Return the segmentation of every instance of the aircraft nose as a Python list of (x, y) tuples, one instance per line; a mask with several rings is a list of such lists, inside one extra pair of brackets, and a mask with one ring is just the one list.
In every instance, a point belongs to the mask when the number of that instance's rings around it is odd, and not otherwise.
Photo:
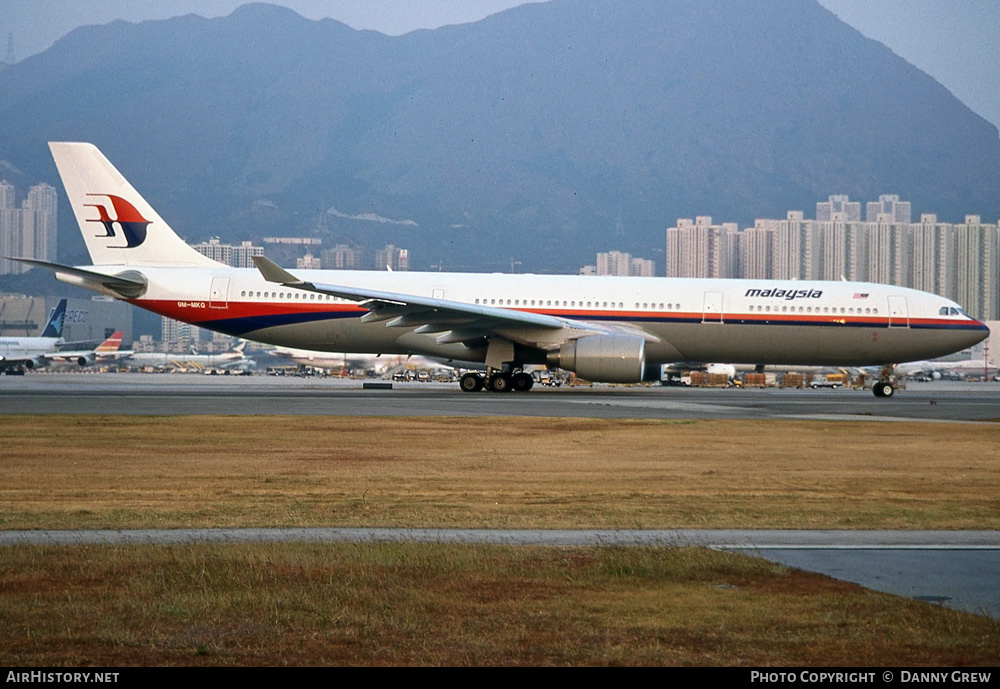
[(990, 329), (984, 322), (970, 317), (970, 322), (968, 326), (961, 331), (964, 336), (965, 343), (962, 347), (968, 347), (979, 343), (989, 337), (990, 333)]

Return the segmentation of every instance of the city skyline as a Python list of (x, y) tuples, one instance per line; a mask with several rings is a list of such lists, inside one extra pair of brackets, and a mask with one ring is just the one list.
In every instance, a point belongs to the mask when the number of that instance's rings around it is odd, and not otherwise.
[(827, 201), (817, 202), (817, 219), (807, 219), (801, 210), (788, 210), (783, 218), (758, 218), (752, 227), (740, 229), (737, 223), (714, 223), (711, 216), (678, 219), (675, 225), (666, 229), (666, 273), (667, 277), (730, 278), (773, 280), (812, 280), (872, 282), (919, 289), (955, 300), (973, 316), (994, 321), (1000, 317), (1000, 223), (984, 222), (980, 215), (968, 214), (961, 223), (940, 222), (935, 213), (924, 213), (913, 223), (910, 203), (888, 193), (876, 201), (866, 202), (866, 219), (860, 220), (860, 202), (852, 201), (845, 195), (831, 195)]
[[(666, 230), (664, 274), (668, 277), (764, 279), (769, 280), (845, 280), (888, 284), (928, 291), (956, 301), (975, 317), (990, 320), (1000, 319), (1000, 221), (993, 223), (977, 214), (968, 214), (961, 223), (941, 222), (935, 213), (921, 213), (918, 221), (913, 221), (911, 203), (895, 194), (881, 194), (877, 200), (864, 202), (865, 220), (861, 220), (862, 202), (839, 193), (817, 202), (815, 219), (807, 219), (802, 210), (788, 210), (783, 218), (757, 218), (751, 227), (740, 228), (736, 222), (714, 223), (711, 215), (680, 219)], [(16, 187), (0, 180), (0, 256), (21, 256), (57, 262), (57, 189), (45, 182), (32, 186), (19, 206)], [(615, 250), (598, 253), (596, 265), (582, 268), (582, 274), (650, 276), (657, 274), (653, 261)], [(251, 257), (265, 254), (249, 240), (233, 246), (213, 239), (194, 245), (194, 249), (222, 263), (252, 268)], [(375, 270), (409, 270), (409, 251), (389, 244), (373, 253)], [(336, 267), (361, 267), (365, 250), (338, 244), (320, 254)], [(28, 270), (26, 265), (4, 259), (0, 264), (0, 274), (19, 274)], [(318, 238), (264, 238), (271, 243), (302, 242), (302, 246), (323, 246)], [(310, 253), (304, 263), (300, 257), (296, 267), (318, 268), (324, 264)]]

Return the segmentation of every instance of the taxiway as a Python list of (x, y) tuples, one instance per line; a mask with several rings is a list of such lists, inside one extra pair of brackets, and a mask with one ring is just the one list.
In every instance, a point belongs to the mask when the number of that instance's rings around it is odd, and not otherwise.
[(462, 393), (455, 383), (395, 383), (391, 389), (365, 390), (362, 380), (257, 376), (214, 376), (171, 374), (112, 374), (36, 373), (23, 376), (0, 376), (0, 413), (57, 414), (136, 414), (153, 415), (204, 414), (250, 415), (271, 414), (353, 416), (512, 416), (601, 418), (738, 419), (814, 419), (987, 422), (1000, 420), (1000, 383), (913, 383), (890, 399), (877, 399), (867, 390), (795, 389), (704, 389), (651, 386), (613, 386), (536, 388), (527, 393)]

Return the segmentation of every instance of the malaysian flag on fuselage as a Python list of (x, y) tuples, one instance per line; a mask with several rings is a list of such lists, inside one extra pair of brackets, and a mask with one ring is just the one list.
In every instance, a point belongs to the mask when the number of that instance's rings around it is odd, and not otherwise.
[(867, 299), (869, 295), (868, 293), (854, 293), (853, 298), (856, 299)]

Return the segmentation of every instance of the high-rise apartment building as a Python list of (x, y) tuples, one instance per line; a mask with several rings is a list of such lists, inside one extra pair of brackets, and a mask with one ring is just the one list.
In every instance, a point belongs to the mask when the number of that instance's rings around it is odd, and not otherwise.
[(376, 270), (409, 271), (409, 264), (408, 249), (398, 248), (394, 245), (390, 244), (383, 249), (376, 252)]
[(251, 257), (264, 255), (263, 247), (254, 246), (251, 241), (244, 241), (238, 246), (224, 244), (217, 238), (213, 238), (208, 241), (192, 246), (196, 251), (216, 261), (232, 267), (247, 268), (255, 267)]
[(954, 299), (972, 315), (990, 320), (1000, 319), (1000, 308), (997, 302), (1000, 285), (1000, 229), (997, 225), (982, 223), (980, 215), (967, 215), (964, 223), (954, 225), (955, 285)]
[(879, 201), (868, 204), (869, 217), (863, 222), (858, 219), (860, 203), (849, 201), (846, 196), (830, 196), (828, 201), (817, 204), (817, 220), (805, 220), (801, 211), (789, 211), (784, 219), (757, 219), (753, 227), (740, 231), (722, 231), (728, 224), (714, 226), (707, 215), (692, 221), (684, 218), (667, 231), (667, 275), (675, 277), (740, 277), (752, 279), (869, 281), (915, 288), (956, 300), (973, 316), (988, 320), (1000, 319), (1000, 226), (982, 222), (980, 216), (970, 215), (963, 224), (941, 223), (934, 214), (922, 214), (918, 223), (909, 222), (911, 204), (893, 195), (882, 195)]
[(630, 254), (617, 251), (597, 253), (597, 275), (602, 276), (627, 276), (630, 274), (631, 262), (631, 258)]
[[(16, 204), (16, 189), (4, 180), (0, 185), (0, 256), (15, 256), (57, 262), (57, 193), (54, 187), (44, 183), (33, 186), (19, 208)], [(0, 274), (25, 273), (30, 267), (18, 262), (0, 259)]]
[(296, 259), (296, 269), (320, 269), (322, 266), (320, 258), (316, 257), (310, 252), (307, 251), (303, 257)]
[(818, 202), (816, 205), (816, 221), (828, 221), (833, 220), (835, 214), (841, 214), (842, 219), (848, 222), (855, 222), (861, 220), (861, 206), (860, 202), (850, 202), (848, 195), (830, 195), (827, 202)]
[(942, 295), (955, 294), (955, 271), (952, 267), (953, 250), (953, 225), (946, 223), (939, 223), (935, 214), (922, 214), (919, 223), (915, 223), (910, 226), (911, 250), (910, 254), (911, 266), (910, 271), (912, 288)]
[(739, 277), (749, 279), (769, 279), (772, 274), (773, 238), (774, 232), (767, 226), (768, 220), (757, 219), (753, 228), (748, 228), (739, 234), (738, 250), (740, 257), (740, 270)]
[(866, 205), (866, 216), (865, 220), (868, 222), (877, 222), (880, 215), (887, 215), (891, 218), (890, 222), (905, 223), (911, 223), (911, 204), (907, 200), (906, 202), (900, 201), (898, 195), (880, 195), (878, 202), (868, 202)]
[(26, 266), (15, 262), (3, 259), (2, 256), (20, 256), (21, 246), (19, 210), (16, 205), (16, 191), (13, 185), (5, 181), (0, 181), (0, 274), (21, 273)]
[(166, 347), (166, 351), (181, 353), (189, 353), (192, 346), (196, 346), (202, 337), (202, 330), (196, 326), (166, 317), (161, 317), (161, 339)]
[(666, 231), (666, 273), (668, 277), (689, 277), (720, 278), (737, 277), (740, 270), (738, 250), (738, 227), (736, 223), (724, 223), (720, 225), (713, 225), (711, 216), (699, 216), (693, 221), (689, 219), (678, 219), (677, 224)]
[(653, 260), (636, 257), (632, 257), (630, 263), (629, 272), (629, 276), (638, 277), (651, 277), (655, 276), (655, 265)]
[(361, 248), (354, 248), (344, 244), (337, 244), (333, 248), (322, 251), (320, 256), (323, 267), (327, 269), (342, 270), (355, 270), (362, 269), (364, 265), (364, 250)]
[(581, 275), (653, 277), (655, 274), (655, 266), (652, 260), (632, 256), (628, 253), (616, 251), (597, 253), (596, 266), (586, 266), (580, 270)]

